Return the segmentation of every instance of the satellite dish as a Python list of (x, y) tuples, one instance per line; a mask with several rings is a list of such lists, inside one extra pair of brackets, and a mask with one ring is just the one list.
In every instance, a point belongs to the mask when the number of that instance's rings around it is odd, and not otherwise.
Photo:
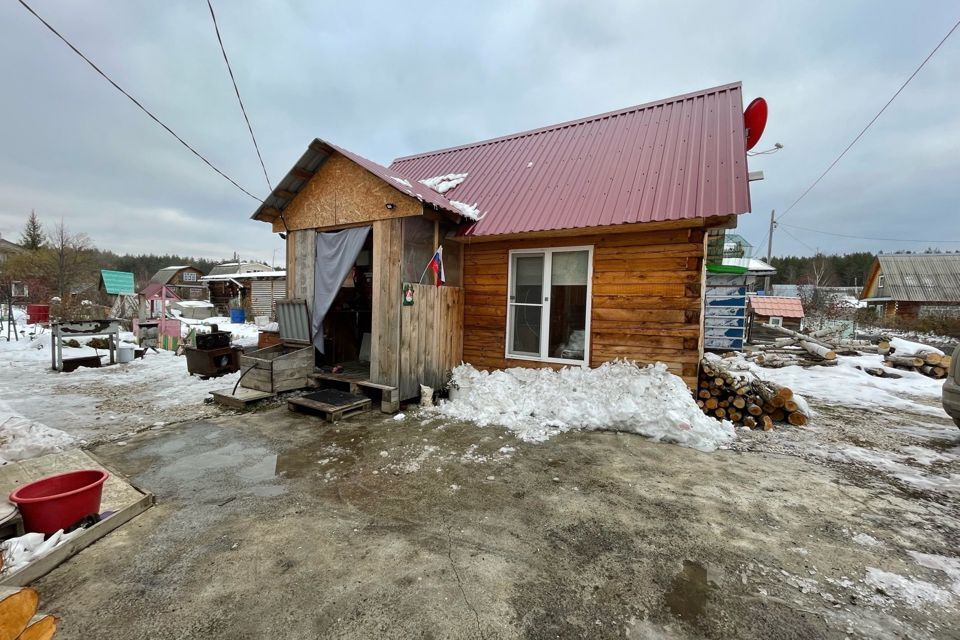
[(768, 108), (767, 103), (763, 97), (757, 97), (747, 107), (744, 113), (744, 122), (746, 137), (746, 151), (752, 149), (758, 142), (764, 131), (768, 115)]

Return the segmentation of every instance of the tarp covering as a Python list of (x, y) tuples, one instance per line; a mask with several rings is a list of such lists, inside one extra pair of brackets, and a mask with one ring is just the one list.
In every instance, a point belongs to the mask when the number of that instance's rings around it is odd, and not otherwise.
[(101, 270), (101, 280), (106, 293), (110, 295), (136, 295), (134, 278), (134, 274), (130, 272), (123, 272), (108, 270)]
[(323, 320), (347, 275), (353, 267), (371, 228), (366, 226), (333, 232), (322, 232), (317, 234), (314, 291), (314, 305), (312, 317), (313, 343), (320, 352), (324, 354), (323, 329)]

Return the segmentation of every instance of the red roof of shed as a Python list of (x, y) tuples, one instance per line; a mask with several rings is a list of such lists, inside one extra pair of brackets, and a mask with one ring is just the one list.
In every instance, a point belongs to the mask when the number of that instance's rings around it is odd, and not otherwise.
[(462, 235), (481, 236), (730, 215), (750, 211), (741, 84), (736, 83), (482, 142), (396, 159), (389, 168), (412, 181), (453, 173), (468, 173), (466, 180), (443, 195), (448, 199), (476, 205), (484, 218), (462, 230)]
[(785, 297), (753, 295), (749, 297), (749, 305), (755, 313), (765, 316), (772, 316), (792, 318), (804, 318), (804, 312), (801, 299), (796, 297)]

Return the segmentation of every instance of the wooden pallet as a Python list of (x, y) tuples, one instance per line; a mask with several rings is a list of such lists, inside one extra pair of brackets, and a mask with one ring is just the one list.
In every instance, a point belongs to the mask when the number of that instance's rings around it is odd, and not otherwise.
[(379, 402), (381, 413), (396, 413), (399, 409), (399, 388), (381, 384), (349, 374), (336, 374), (325, 372), (311, 373), (308, 377), (319, 388), (331, 388), (344, 390), (350, 393), (367, 395), (373, 400)]
[(288, 399), (288, 409), (295, 411), (303, 411), (309, 413), (319, 414), (328, 422), (334, 422), (371, 410), (372, 400), (367, 397), (331, 389), (324, 390)]
[(221, 405), (243, 409), (257, 402), (267, 399), (275, 397), (276, 394), (268, 392), (245, 388), (241, 386), (236, 389), (236, 394), (232, 387), (209, 392), (213, 397), (214, 401)]

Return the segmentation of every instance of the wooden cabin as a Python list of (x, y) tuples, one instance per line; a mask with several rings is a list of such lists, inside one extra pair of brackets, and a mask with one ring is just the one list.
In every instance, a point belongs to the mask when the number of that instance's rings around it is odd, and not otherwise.
[[(693, 386), (703, 348), (704, 268), (707, 230), (734, 227), (737, 215), (750, 210), (741, 86), (733, 84), (482, 142), (401, 158), (387, 168), (327, 142), (316, 139), (253, 216), (287, 237), (287, 296), (307, 300), (312, 315), (319, 364), (398, 388), (401, 400), (418, 396), (420, 384), (442, 387), (451, 368), (463, 360), (479, 368), (593, 366), (618, 358), (664, 363)], [(446, 281), (438, 288), (427, 266), (437, 248), (441, 247)]]
[(936, 316), (960, 317), (960, 254), (882, 254), (876, 257), (869, 271), (860, 297), (879, 317), (887, 319), (902, 318), (916, 319), (921, 317)]

